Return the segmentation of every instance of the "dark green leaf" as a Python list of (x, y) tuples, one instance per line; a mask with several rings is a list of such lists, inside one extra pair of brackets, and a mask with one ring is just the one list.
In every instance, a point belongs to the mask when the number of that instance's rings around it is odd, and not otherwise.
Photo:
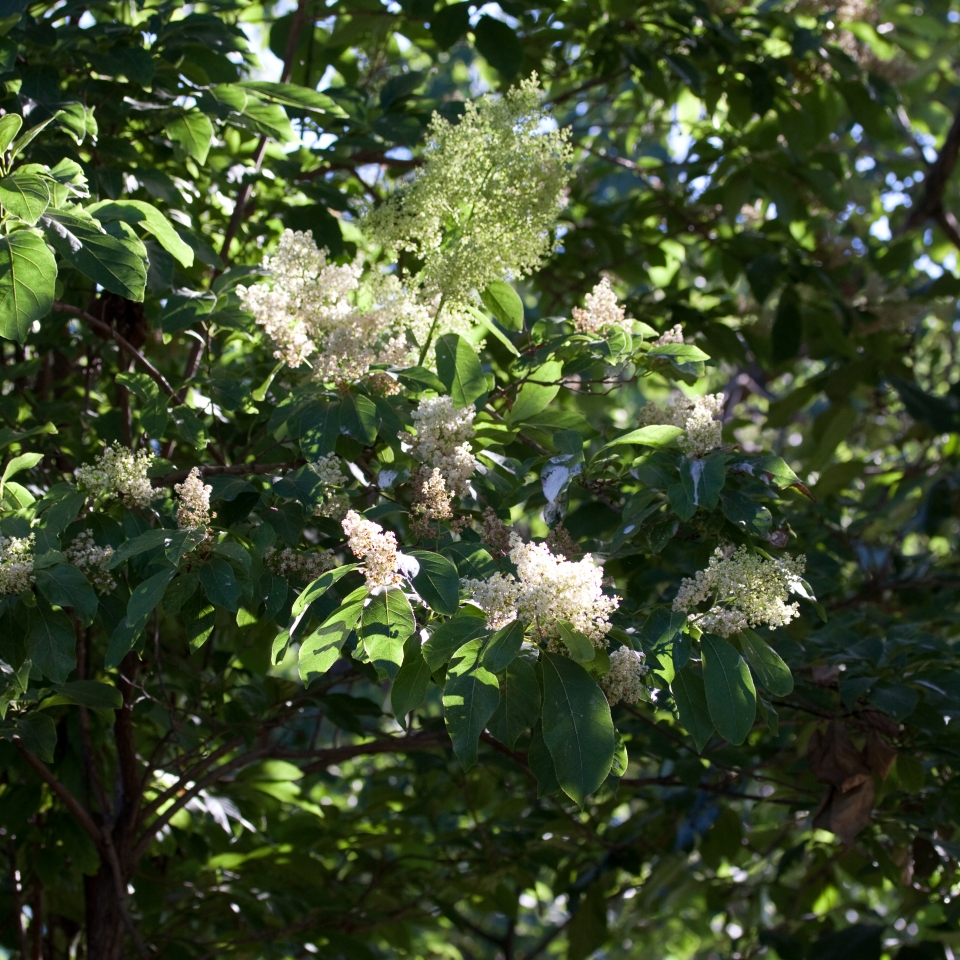
[(360, 588), (347, 597), (344, 601), (319, 627), (302, 639), (299, 654), (299, 673), (304, 683), (308, 685), (312, 680), (325, 674), (339, 657), (342, 646), (359, 621), (367, 595), (365, 588)]
[(494, 316), (507, 330), (520, 331), (523, 327), (524, 314), (523, 303), (511, 285), (503, 281), (493, 281), (481, 294), (481, 301)]
[(77, 636), (69, 619), (63, 612), (53, 610), (44, 603), (39, 603), (30, 613), (29, 627), (27, 637), (27, 654), (37, 668), (54, 683), (63, 683), (76, 666), (76, 648)]
[(20, 342), (24, 341), (32, 324), (44, 318), (49, 312), (53, 302), (57, 270), (55, 260), (42, 238), (29, 230), (20, 230), (0, 238), (0, 336)]
[(44, 707), (53, 705), (53, 701), (74, 703), (94, 709), (108, 710), (119, 709), (123, 703), (122, 697), (118, 689), (110, 684), (97, 681), (87, 680), (79, 680), (54, 687), (55, 696), (47, 699), (42, 703)]
[(544, 739), (541, 722), (536, 722), (528, 753), (528, 764), (537, 781), (537, 794), (539, 798), (559, 792), (561, 788), (556, 772), (554, 761)]
[(241, 590), (236, 574), (230, 563), (223, 559), (216, 557), (205, 562), (201, 568), (200, 575), (201, 583), (208, 598), (213, 605), (223, 607), (234, 613), (238, 610)]
[(449, 667), (443, 694), (444, 717), (454, 750), (463, 768), (468, 769), (476, 763), (479, 738), (499, 703), (499, 689), (496, 676), (480, 663), (485, 641), (475, 638), (456, 650)]
[(483, 14), (474, 28), (477, 49), (484, 57), (502, 76), (505, 81), (509, 81), (518, 73), (523, 62), (523, 46), (515, 31), (504, 22)]
[(718, 733), (732, 744), (742, 744), (753, 725), (756, 711), (756, 692), (749, 669), (735, 648), (725, 640), (705, 633), (701, 639), (705, 695), (711, 720)]
[(449, 559), (431, 551), (416, 550), (409, 553), (418, 563), (420, 568), (418, 573), (413, 579), (413, 585), (425, 602), (438, 613), (452, 616), (456, 614), (459, 608), (459, 575), (456, 567)]
[(560, 389), (559, 381), (562, 374), (562, 365), (559, 361), (551, 360), (534, 370), (527, 381), (521, 386), (516, 399), (510, 410), (509, 419), (510, 423), (522, 423), (541, 412), (553, 401)]
[(434, 629), (429, 638), (423, 646), (422, 653), (432, 671), (437, 671), (447, 663), (458, 649), (469, 641), (489, 633), (484, 618), (462, 614)]
[(579, 664), (562, 655), (545, 653), (543, 657), (543, 736), (554, 762), (558, 780), (565, 793), (581, 808), (587, 796), (601, 785), (610, 771), (615, 751), (614, 731), (608, 703), (598, 685)]
[(707, 703), (702, 676), (689, 664), (677, 672), (671, 685), (671, 691), (676, 702), (681, 723), (694, 739), (698, 752), (701, 752), (713, 733), (714, 729)]
[(457, 334), (450, 333), (442, 336), (437, 340), (436, 351), (438, 375), (452, 399), (455, 407), (462, 408), (470, 405), (487, 391), (487, 385), (480, 361), (474, 348)]
[(416, 624), (410, 604), (402, 590), (395, 588), (381, 591), (370, 598), (369, 602), (363, 609), (361, 617), (361, 635), (366, 652), (381, 678), (395, 679), (403, 660), (403, 644), (414, 631)]
[(515, 620), (499, 630), (490, 638), (483, 655), (483, 666), (495, 673), (500, 673), (507, 668), (520, 651), (524, 636), (524, 625), (520, 620)]
[(201, 164), (206, 162), (213, 135), (213, 127), (209, 119), (197, 109), (188, 111), (168, 123), (165, 129), (168, 137), (182, 148), (186, 154)]
[(361, 443), (368, 445), (373, 443), (376, 439), (379, 428), (380, 421), (376, 406), (371, 399), (361, 394), (350, 393), (343, 396), (340, 406), (340, 430), (344, 433)]
[(402, 727), (407, 728), (406, 718), (408, 714), (420, 706), (425, 697), (431, 674), (430, 668), (424, 659), (421, 647), (420, 637), (414, 632), (407, 640), (404, 645), (403, 663), (391, 689), (391, 703), (395, 717)]
[(57, 606), (73, 608), (75, 614), (83, 623), (90, 623), (96, 615), (99, 603), (97, 596), (84, 574), (76, 567), (67, 563), (57, 563), (50, 567), (36, 572), (36, 580), (37, 586), (50, 603)]
[(499, 675), (500, 697), (497, 708), (489, 720), (488, 727), (491, 734), (512, 750), (521, 735), (536, 723), (540, 715), (541, 695), (535, 672), (536, 654), (531, 650), (522, 650), (510, 663), (505, 672)]
[(740, 632), (741, 647), (743, 654), (758, 680), (772, 695), (780, 697), (788, 696), (793, 690), (794, 684), (790, 669), (774, 649), (752, 630), (745, 629)]
[(561, 639), (568, 650), (573, 659), (579, 662), (590, 662), (596, 657), (596, 649), (592, 642), (583, 634), (575, 629), (572, 625), (565, 621), (559, 621), (558, 626)]
[(53, 762), (55, 749), (57, 744), (57, 734), (54, 722), (47, 714), (34, 712), (21, 716), (17, 718), (17, 733), (27, 751), (47, 762)]
[(708, 510), (715, 509), (719, 501), (719, 497), (725, 481), (725, 469), (723, 453), (715, 452), (704, 458), (686, 458), (680, 468), (680, 475), (687, 501), (695, 507), (702, 507)]

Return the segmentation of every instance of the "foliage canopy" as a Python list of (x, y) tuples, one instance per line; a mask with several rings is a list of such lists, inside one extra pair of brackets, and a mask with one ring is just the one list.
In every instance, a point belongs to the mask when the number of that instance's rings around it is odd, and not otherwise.
[(0, 20), (0, 329), (3, 367), (0, 498), (0, 756), (0, 946), (21, 957), (540, 957), (945, 958), (959, 939), (955, 707), (960, 694), (955, 560), (960, 371), (956, 370), (958, 79), (959, 6), (950, 2), (584, 2), (301, 1), (297, 7), (113, 3), (9, 4)]

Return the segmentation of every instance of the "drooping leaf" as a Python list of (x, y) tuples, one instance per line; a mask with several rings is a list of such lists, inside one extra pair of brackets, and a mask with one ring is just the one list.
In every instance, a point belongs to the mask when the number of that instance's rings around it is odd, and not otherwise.
[(414, 631), (416, 624), (411, 606), (403, 591), (395, 588), (381, 591), (370, 598), (369, 602), (363, 609), (361, 617), (361, 635), (366, 652), (381, 677), (395, 679), (403, 660), (403, 647), (406, 640)]
[(514, 748), (519, 737), (536, 723), (540, 715), (541, 695), (535, 672), (536, 656), (533, 651), (522, 650), (499, 676), (500, 698), (496, 709), (488, 722), (488, 729), (493, 736), (510, 749)]
[(338, 608), (318, 627), (301, 640), (298, 662), (301, 679), (308, 685), (313, 680), (325, 674), (340, 656), (340, 651), (351, 632), (356, 628), (367, 596), (366, 589), (362, 587), (348, 596)]
[(557, 777), (563, 791), (581, 808), (585, 799), (603, 783), (611, 768), (615, 751), (614, 729), (607, 700), (597, 684), (579, 664), (560, 654), (544, 653), (543, 658), (543, 737), (554, 761)]
[(787, 696), (793, 691), (794, 683), (790, 669), (776, 651), (752, 630), (745, 629), (740, 632), (741, 648), (744, 656), (757, 678), (768, 691), (775, 696)]
[(481, 294), (481, 299), (483, 303), (499, 322), (508, 330), (517, 331), (522, 330), (524, 317), (523, 304), (513, 287), (504, 281), (493, 281)]
[(487, 635), (489, 631), (484, 618), (462, 614), (435, 628), (423, 646), (422, 653), (431, 670), (436, 671), (445, 665), (459, 648), (475, 638)]
[(231, 612), (235, 613), (239, 607), (241, 588), (231, 564), (227, 561), (218, 557), (214, 557), (203, 564), (200, 570), (200, 581), (208, 598), (213, 605), (223, 607)]
[(404, 645), (403, 663), (391, 688), (391, 703), (395, 717), (402, 727), (407, 728), (406, 719), (408, 714), (420, 706), (425, 697), (431, 675), (431, 671), (423, 656), (420, 638), (415, 631), (407, 640)]
[(41, 320), (48, 314), (53, 303), (57, 269), (54, 257), (41, 237), (29, 230), (19, 230), (0, 238), (0, 336), (23, 343), (34, 322)]
[(76, 666), (76, 649), (77, 637), (72, 625), (65, 613), (51, 609), (46, 603), (39, 603), (30, 613), (29, 627), (27, 637), (27, 654), (37, 668), (54, 683), (63, 683)]
[(437, 369), (439, 378), (449, 393), (455, 407), (462, 408), (470, 405), (487, 390), (487, 385), (477, 353), (463, 338), (456, 334), (451, 333), (441, 336), (438, 340), (436, 346)]
[(51, 604), (62, 607), (71, 607), (76, 615), (83, 623), (90, 623), (96, 615), (99, 604), (97, 596), (86, 577), (77, 567), (67, 563), (57, 563), (50, 567), (36, 571), (36, 582), (39, 589)]
[(678, 709), (680, 721), (693, 738), (700, 753), (714, 732), (714, 726), (709, 713), (702, 676), (689, 664), (676, 673), (670, 687)]
[(25, 748), (30, 752), (48, 763), (52, 763), (57, 742), (57, 734), (55, 724), (48, 714), (40, 712), (33, 712), (17, 718), (17, 732)]
[(182, 240), (170, 221), (153, 205), (144, 201), (130, 200), (106, 201), (92, 205), (86, 209), (101, 223), (118, 220), (134, 225), (139, 225), (154, 236), (159, 244), (184, 267), (192, 267), (194, 260), (194, 253), (191, 247)]
[(736, 745), (742, 743), (753, 726), (756, 710), (756, 692), (750, 670), (735, 648), (726, 640), (705, 633), (701, 639), (704, 687), (710, 717), (718, 733), (731, 743)]
[(443, 694), (444, 719), (456, 754), (464, 770), (470, 769), (477, 761), (479, 738), (499, 703), (499, 686), (496, 676), (482, 665), (483, 639), (474, 639), (465, 644), (456, 651), (449, 666)]
[(94, 709), (105, 710), (119, 709), (122, 705), (123, 701), (119, 690), (111, 684), (90, 680), (79, 680), (54, 686), (54, 696), (45, 699), (41, 705), (45, 708), (64, 703), (76, 704)]
[(487, 644), (483, 657), (483, 663), (485, 667), (495, 673), (499, 673), (506, 669), (520, 651), (524, 636), (524, 625), (520, 620), (516, 620), (494, 633)]
[(415, 550), (409, 553), (419, 564), (419, 572), (413, 579), (414, 587), (427, 604), (436, 612), (451, 616), (455, 615), (459, 608), (459, 575), (456, 567), (449, 559), (431, 551)]

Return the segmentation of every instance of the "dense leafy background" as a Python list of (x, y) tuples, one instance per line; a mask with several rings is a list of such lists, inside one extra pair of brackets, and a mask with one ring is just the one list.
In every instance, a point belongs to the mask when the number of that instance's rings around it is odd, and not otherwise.
[[(293, 654), (274, 667), (276, 624), (263, 605), (240, 617), (245, 561), (229, 549), (209, 563), (202, 587), (221, 612), (146, 608), (142, 661), (109, 649), (106, 604), (89, 634), (78, 595), (65, 631), (54, 586), (41, 596), (40, 621), (3, 629), (2, 644), (47, 637), (45, 667), (10, 681), (20, 745), (3, 743), (1, 938), (11, 953), (66, 958), (96, 925), (88, 904), (116, 899), (94, 844), (36, 768), (39, 762), (100, 818), (89, 763), (106, 785), (107, 827), (125, 842), (130, 923), (161, 957), (590, 956), (942, 959), (958, 943), (955, 722), (960, 676), (955, 648), (957, 498), (956, 185), (950, 177), (959, 144), (956, 4), (626, 2), (487, 5), (345, 1), (290, 10), (243, 6), (32, 5), (2, 21), (3, 110), (51, 123), (19, 158), (54, 172), (65, 157), (79, 166), (91, 194), (64, 202), (142, 201), (161, 213), (175, 236), (118, 212), (112, 236), (133, 254), (115, 281), (56, 241), (57, 271), (54, 312), (27, 313), (3, 353), (5, 454), (44, 453), (4, 485), (5, 535), (44, 501), (38, 532), (56, 538), (80, 508), (55, 486), (107, 442), (162, 437), (170, 484), (194, 464), (256, 464), (216, 478), (217, 522), (263, 554), (244, 522), (261, 511), (284, 541), (298, 542), (314, 491), (270, 482), (327, 445), (370, 465), (405, 408), (358, 395), (341, 399), (336, 419), (293, 417), (282, 375), (264, 400), (252, 396), (274, 367), (232, 292), (286, 227), (309, 230), (336, 255), (350, 256), (360, 241), (353, 219), (417, 165), (422, 135), (433, 109), (455, 118), (458, 100), (538, 71), (559, 123), (571, 126), (579, 160), (557, 257), (523, 288), (527, 330), (512, 339), (526, 350), (608, 271), (633, 316), (660, 331), (678, 322), (712, 360), (703, 372), (726, 396), (730, 464), (769, 449), (786, 459), (812, 494), (765, 484), (759, 493), (728, 465), (726, 494), (742, 483), (788, 526), (828, 620), (811, 608), (775, 642), (796, 680), (737, 747), (713, 735), (693, 682), (681, 726), (674, 670), (685, 659), (668, 621), (649, 618), (641, 640), (660, 665), (657, 702), (613, 711), (631, 761), (623, 779), (597, 790), (581, 810), (543, 781), (543, 738), (525, 736), (515, 751), (484, 735), (477, 764), (464, 773), (449, 746), (435, 686), (408, 735), (398, 731), (377, 675), (344, 658), (341, 673), (303, 689)], [(642, 401), (667, 395), (662, 376), (609, 375), (615, 342), (561, 353), (582, 366), (583, 390), (564, 390), (521, 424), (532, 452), (491, 417), (489, 435), (519, 466), (483, 495), (543, 535), (543, 459), (597, 452), (607, 438), (632, 427)], [(672, 497), (606, 565), (636, 622), (705, 562), (719, 533), (731, 534), (729, 509), (691, 515)], [(568, 485), (565, 527), (582, 548), (609, 550), (631, 514), (629, 479), (606, 465)], [(101, 534), (117, 546), (145, 532), (144, 519), (129, 511)], [(491, 340), (482, 361), (506, 388), (511, 354)], [(276, 81), (288, 79), (324, 97), (238, 84)], [(124, 568), (130, 586), (148, 579), (148, 551)], [(156, 823), (165, 784), (181, 800)], [(152, 361), (152, 377), (114, 335)], [(113, 689), (61, 686), (85, 677)]]

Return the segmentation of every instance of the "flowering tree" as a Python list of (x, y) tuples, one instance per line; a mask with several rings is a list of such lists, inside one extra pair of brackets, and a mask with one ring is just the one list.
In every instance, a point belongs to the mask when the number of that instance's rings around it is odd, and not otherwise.
[[(879, 959), (883, 929), (856, 911), (921, 910), (882, 887), (913, 874), (950, 896), (949, 748), (932, 734), (952, 684), (948, 645), (877, 649), (875, 631), (918, 630), (932, 615), (923, 606), (874, 613), (852, 558), (882, 487), (927, 475), (952, 448), (928, 445), (857, 501), (849, 498), (875, 439), (855, 440), (842, 386), (884, 363), (910, 414), (942, 433), (956, 428), (952, 400), (934, 397), (891, 360), (920, 311), (890, 287), (887, 258), (854, 289), (841, 241), (814, 202), (805, 212), (763, 164), (776, 165), (763, 84), (778, 89), (790, 149), (832, 149), (858, 163), (845, 98), (872, 138), (896, 112), (856, 71), (885, 77), (886, 20), (844, 7), (849, 30), (804, 4), (787, 11), (653, 4), (612, 18), (573, 4), (561, 15), (516, 8), (514, 26), (469, 7), (339, 3), (330, 25), (307, 2), (271, 25), (268, 43), (283, 62), (280, 81), (264, 80), (234, 11), (38, 4), (1, 21), (0, 333), (5, 337), (0, 497), (1, 816), (7, 870), (0, 938), (23, 957), (464, 955), (534, 958), (561, 945), (572, 960), (599, 949), (696, 956), (701, 948)], [(932, 759), (945, 808), (921, 815), (924, 767), (902, 750), (913, 737)], [(824, 150), (799, 163), (825, 204), (834, 165)], [(793, 457), (784, 437), (816, 415), (812, 456)], [(477, 94), (461, 70), (479, 53), (498, 94)], [(661, 136), (690, 138), (683, 158), (634, 149)], [(859, 310), (851, 331), (839, 329), (825, 304)], [(939, 901), (924, 928), (955, 922)], [(949, 283), (919, 295), (943, 310)]]

